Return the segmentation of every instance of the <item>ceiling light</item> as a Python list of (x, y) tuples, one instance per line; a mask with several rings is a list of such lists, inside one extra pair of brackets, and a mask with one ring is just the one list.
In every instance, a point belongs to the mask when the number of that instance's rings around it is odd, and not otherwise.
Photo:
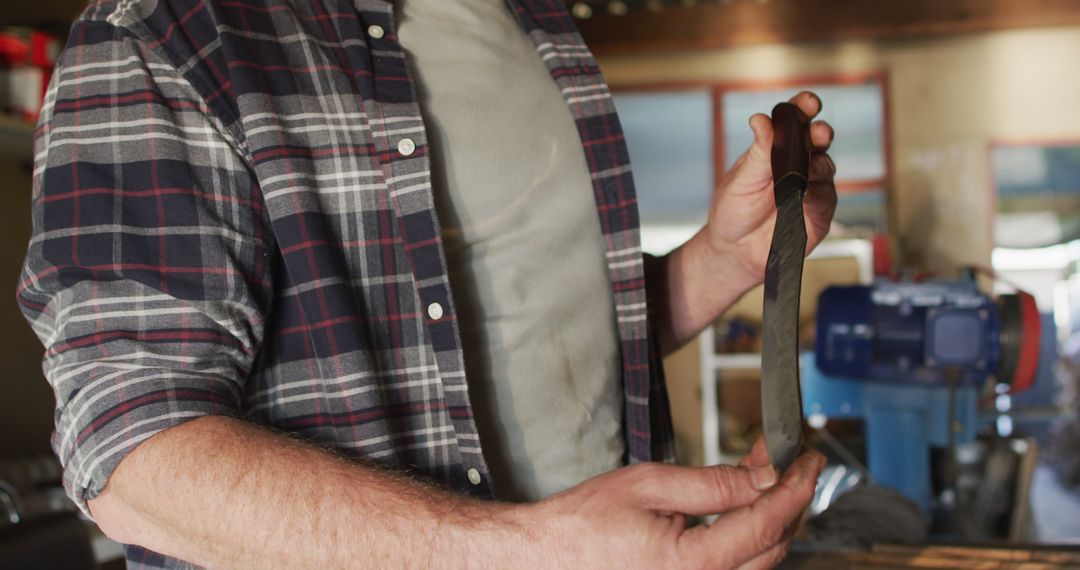
[(572, 13), (576, 18), (581, 19), (589, 19), (592, 15), (592, 8), (587, 4), (583, 2), (578, 2), (573, 5), (572, 9)]

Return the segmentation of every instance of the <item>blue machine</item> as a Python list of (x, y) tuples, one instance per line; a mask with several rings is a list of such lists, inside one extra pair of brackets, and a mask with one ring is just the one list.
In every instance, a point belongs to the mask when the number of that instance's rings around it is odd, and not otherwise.
[[(902, 283), (880, 281), (870, 286), (831, 287), (819, 297), (815, 354), (804, 356), (802, 389), (805, 411), (810, 417), (859, 418), (865, 420), (868, 469), (877, 483), (896, 489), (917, 503), (928, 516), (932, 505), (930, 450), (974, 441), (978, 396), (985, 382), (992, 376), (1018, 387), (1031, 382), (1027, 375), (1038, 352), (1038, 316), (1032, 299), (1027, 294), (1002, 296), (996, 300), (978, 290), (973, 279), (953, 282)], [(1033, 333), (1025, 327), (1034, 313), (1036, 328)], [(1036, 354), (1030, 354), (1033, 340)]]

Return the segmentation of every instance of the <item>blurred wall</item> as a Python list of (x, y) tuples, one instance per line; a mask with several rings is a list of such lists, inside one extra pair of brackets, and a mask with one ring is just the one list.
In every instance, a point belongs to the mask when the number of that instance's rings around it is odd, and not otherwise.
[[(50, 452), (49, 442), (53, 421), (54, 398), (41, 370), (42, 347), (23, 318), (15, 301), (15, 291), (31, 230), (31, 174), (29, 166), (5, 156), (0, 156), (0, 246), (0, 458)], [(72, 21), (87, 5), (87, 0), (43, 0), (30, 2), (0, 1), (0, 26), (34, 26), (54, 33), (64, 39)], [(28, 136), (25, 145), (32, 144)]]
[(4, 245), (0, 250), (0, 349), (0, 457), (49, 452), (49, 439), (52, 427), (54, 401), (41, 369), (42, 347), (23, 318), (15, 301), (15, 291), (31, 230), (31, 180), (29, 167), (10, 160), (0, 159), (0, 239)]
[(903, 241), (905, 261), (917, 267), (947, 275), (964, 263), (990, 264), (993, 201), (989, 177), (988, 146), (992, 141), (1080, 140), (1080, 74), (1070, 62), (1080, 59), (1080, 27), (1047, 28), (898, 41), (866, 41), (803, 45), (771, 45), (710, 51), (602, 57), (599, 62), (611, 86), (657, 82), (762, 80), (813, 75), (855, 73), (884, 70), (888, 73), (892, 153), (891, 216), (892, 231)]

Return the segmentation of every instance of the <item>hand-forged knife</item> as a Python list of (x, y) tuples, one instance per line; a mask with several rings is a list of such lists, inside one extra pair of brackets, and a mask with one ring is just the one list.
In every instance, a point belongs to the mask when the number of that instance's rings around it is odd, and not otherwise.
[(811, 146), (809, 135), (809, 120), (798, 107), (790, 103), (780, 103), (772, 111), (774, 138), (771, 155), (776, 209), (776, 222), (766, 266), (764, 288), (762, 370), (761, 392), (763, 425), (766, 446), (773, 465), (782, 472), (792, 463), (800, 450), (802, 430), (802, 406), (799, 379), (798, 346), (798, 327), (800, 291), (807, 237), (802, 202), (808, 186)]

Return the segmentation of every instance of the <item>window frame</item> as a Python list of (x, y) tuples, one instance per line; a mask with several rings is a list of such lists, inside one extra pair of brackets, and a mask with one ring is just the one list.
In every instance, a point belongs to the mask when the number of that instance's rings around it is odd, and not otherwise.
[(733, 91), (764, 91), (791, 88), (809, 84), (821, 84), (841, 86), (863, 85), (869, 83), (878, 83), (882, 96), (882, 146), (884, 158), (884, 176), (879, 179), (853, 180), (836, 183), (839, 193), (856, 193), (881, 189), (888, 204), (893, 170), (891, 112), (888, 73), (883, 70), (855, 73), (834, 73), (783, 77), (770, 79), (727, 80), (715, 81), (672, 81), (615, 83), (609, 87), (614, 95), (640, 93), (658, 94), (691, 91), (706, 91), (710, 93), (712, 101), (713, 186), (717, 185), (724, 172), (727, 151), (724, 139), (723, 100), (724, 94)]

